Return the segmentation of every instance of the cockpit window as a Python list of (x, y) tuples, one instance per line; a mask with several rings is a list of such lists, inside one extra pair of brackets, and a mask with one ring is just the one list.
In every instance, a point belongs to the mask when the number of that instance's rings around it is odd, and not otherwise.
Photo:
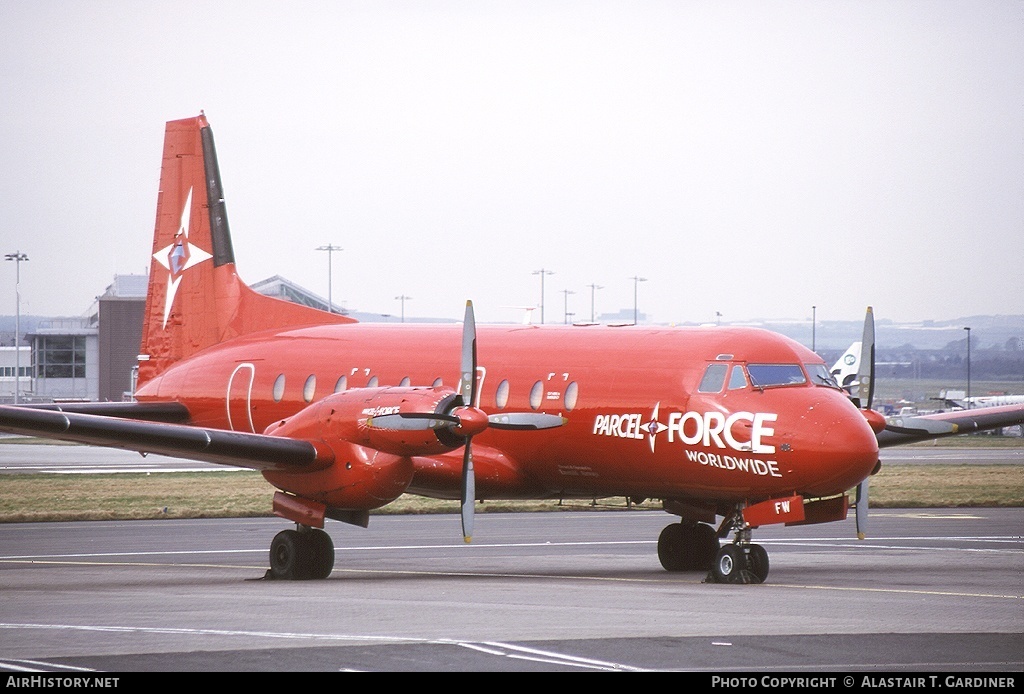
[(782, 386), (806, 383), (806, 378), (799, 364), (748, 364), (747, 369), (752, 385), (758, 388), (773, 386)]
[(728, 389), (733, 390), (745, 388), (747, 385), (747, 380), (743, 368), (740, 364), (736, 364), (732, 368), (728, 384)]
[(725, 382), (725, 378), (729, 365), (724, 363), (713, 363), (708, 366), (702, 379), (698, 387), (698, 392), (720, 392)]
[(839, 386), (834, 377), (823, 363), (809, 363), (804, 365), (812, 384), (817, 385), (821, 385), (838, 388)]

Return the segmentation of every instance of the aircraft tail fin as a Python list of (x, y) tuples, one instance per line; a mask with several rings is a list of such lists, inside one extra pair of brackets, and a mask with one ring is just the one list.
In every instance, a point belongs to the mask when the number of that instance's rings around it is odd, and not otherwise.
[(270, 328), (331, 322), (355, 322), (351, 318), (261, 295), (250, 289), (237, 275), (213, 135), (205, 115), (167, 122), (142, 339), (139, 356), (139, 386), (163, 372), (170, 364), (229, 338)]
[(853, 389), (857, 387), (857, 377), (861, 362), (862, 341), (857, 341), (852, 344), (832, 367), (830, 371), (833, 376), (839, 385), (850, 394), (853, 395)]

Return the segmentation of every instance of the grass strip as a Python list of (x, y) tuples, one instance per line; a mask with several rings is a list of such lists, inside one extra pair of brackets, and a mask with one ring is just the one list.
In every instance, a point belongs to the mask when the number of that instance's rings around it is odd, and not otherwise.
[[(0, 476), (0, 522), (21, 522), (270, 516), (273, 488), (256, 471), (234, 470), (220, 472), (89, 474), (85, 475), (13, 474)], [(873, 508), (970, 507), (1024, 507), (1024, 465), (894, 465), (883, 468), (871, 481), (870, 501)], [(477, 505), (478, 512), (659, 509), (660, 501), (650, 499), (640, 504), (630, 503), (621, 496), (596, 500), (488, 501)], [(428, 499), (407, 495), (373, 513), (383, 514), (458, 513), (458, 502)]]

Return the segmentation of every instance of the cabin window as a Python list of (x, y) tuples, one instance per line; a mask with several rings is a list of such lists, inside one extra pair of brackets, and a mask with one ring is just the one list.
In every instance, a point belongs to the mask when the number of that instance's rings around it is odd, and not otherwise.
[(531, 389), (529, 400), (531, 408), (535, 410), (539, 409), (542, 402), (543, 394), (543, 382), (538, 380)]
[(566, 410), (570, 411), (574, 409), (577, 403), (578, 395), (578, 383), (574, 381), (567, 386), (564, 396), (564, 405)]
[(736, 363), (732, 368), (728, 384), (728, 389), (733, 390), (745, 388), (747, 385), (747, 380), (742, 366)]
[(698, 387), (698, 392), (705, 392), (709, 393), (720, 392), (724, 384), (729, 365), (722, 363), (713, 363), (708, 365), (701, 381)]
[(407, 377), (403, 377), (403, 378), (399, 384), (400, 387), (406, 387), (410, 386), (411, 382), (411, 381), (410, 377), (406, 376)]
[(283, 399), (285, 384), (285, 378), (284, 374), (280, 374), (276, 379), (273, 386), (272, 396), (275, 402), (279, 402)]
[(308, 403), (312, 401), (315, 392), (316, 384), (316, 378), (313, 374), (309, 375), (304, 384), (303, 391), (303, 399)]
[(435, 388), (440, 387), (444, 384), (442, 378), (438, 377), (433, 381), (433, 382), (432, 386)]
[(376, 375), (370, 378), (366, 386), (370, 388), (375, 388), (378, 386), (379, 380)]
[(347, 389), (347, 376), (343, 375), (336, 381), (334, 392), (336, 393), (341, 392)]
[(821, 385), (838, 388), (839, 386), (834, 377), (829, 371), (824, 363), (811, 363), (804, 364), (811, 381), (815, 385)]
[(806, 378), (799, 364), (747, 364), (747, 370), (750, 377), (751, 385), (758, 388), (802, 384), (806, 383)]
[(495, 404), (498, 409), (504, 409), (507, 405), (509, 397), (509, 392), (510, 388), (508, 380), (504, 379), (498, 386), (495, 396)]

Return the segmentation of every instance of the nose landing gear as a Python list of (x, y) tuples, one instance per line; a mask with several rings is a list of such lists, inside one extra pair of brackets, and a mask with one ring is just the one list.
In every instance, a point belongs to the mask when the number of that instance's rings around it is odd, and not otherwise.
[(737, 584), (763, 583), (767, 577), (769, 568), (769, 561), (767, 552), (761, 545), (746, 543), (747, 544), (732, 543), (720, 548), (711, 571), (705, 582)]
[(737, 533), (733, 542), (722, 547), (718, 552), (705, 582), (711, 582), (733, 584), (755, 584), (764, 583), (769, 571), (769, 560), (767, 552), (761, 545), (751, 543), (751, 529), (743, 520), (741, 513), (734, 513), (723, 521), (719, 534), (727, 534), (731, 528)]

